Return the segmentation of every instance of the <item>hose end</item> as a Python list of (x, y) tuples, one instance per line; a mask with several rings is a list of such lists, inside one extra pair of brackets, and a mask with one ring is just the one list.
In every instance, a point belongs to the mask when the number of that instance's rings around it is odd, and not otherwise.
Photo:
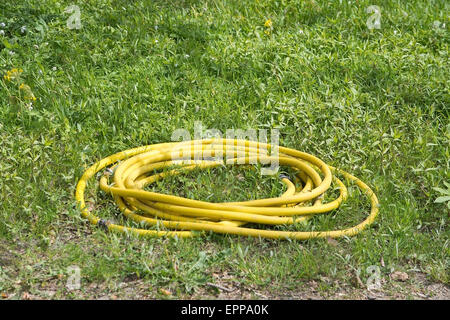
[(108, 221), (103, 219), (100, 219), (97, 224), (98, 226), (106, 231), (110, 230), (109, 229), (108, 226), (112, 223)]

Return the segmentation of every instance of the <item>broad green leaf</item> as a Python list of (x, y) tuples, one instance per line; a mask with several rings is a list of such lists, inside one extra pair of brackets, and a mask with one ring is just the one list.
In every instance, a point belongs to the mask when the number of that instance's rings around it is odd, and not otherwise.
[(442, 194), (448, 194), (449, 192), (450, 191), (441, 188), (435, 187), (433, 187), (434, 190), (440, 192)]
[(439, 197), (433, 202), (437, 203), (441, 203), (445, 202), (450, 201), (450, 196), (443, 196)]

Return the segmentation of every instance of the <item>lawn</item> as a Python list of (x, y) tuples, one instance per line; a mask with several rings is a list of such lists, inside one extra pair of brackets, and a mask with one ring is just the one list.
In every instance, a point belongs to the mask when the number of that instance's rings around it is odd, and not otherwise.
[[(380, 1), (264, 0), (150, 0), (9, 0), (0, 2), (0, 299), (143, 298), (317, 298), (450, 298), (449, 207), (444, 198), (450, 182), (449, 3), (444, 0)], [(170, 141), (174, 130), (182, 128), (192, 133), (198, 120), (206, 128), (279, 130), (280, 145), (311, 153), (331, 165), (350, 172), (368, 184), (380, 199), (380, 213), (374, 225), (352, 238), (282, 241), (203, 233), (191, 239), (141, 238), (103, 231), (81, 217), (74, 198), (76, 184), (86, 168), (106, 156), (133, 147)], [(260, 176), (259, 171), (231, 167), (199, 170), (160, 181), (149, 188), (160, 192), (211, 201), (237, 201), (281, 195), (284, 187), (276, 176)], [(320, 230), (349, 227), (363, 220), (370, 207), (352, 186), (349, 199), (340, 209), (285, 229)], [(109, 197), (92, 183), (87, 194), (88, 206), (98, 214), (128, 224)], [(80, 271), (80, 288), (70, 287), (74, 268)], [(378, 13), (366, 11), (373, 4), (380, 8), (379, 26), (372, 27)], [(380, 280), (378, 288), (366, 290), (375, 278)], [(77, 4), (79, 12), (64, 9)]]

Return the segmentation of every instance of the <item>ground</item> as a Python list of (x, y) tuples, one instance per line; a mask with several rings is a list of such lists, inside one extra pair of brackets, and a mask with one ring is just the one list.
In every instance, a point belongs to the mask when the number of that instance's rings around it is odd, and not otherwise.
[[(1, 1), (0, 7), (0, 299), (146, 298), (153, 299), (241, 298), (246, 299), (449, 299), (449, 205), (446, 197), (450, 180), (449, 66), (448, 1), (343, 1), (295, 0), (163, 1), (93, 0), (80, 2), (49, 0)], [(110, 233), (95, 227), (81, 217), (74, 198), (75, 185), (86, 167), (113, 153), (138, 146), (170, 141), (175, 129), (186, 129), (192, 134), (198, 120), (207, 129), (279, 129), (281, 145), (312, 153), (327, 163), (350, 172), (371, 186), (380, 200), (380, 214), (373, 226), (353, 238), (279, 241), (205, 233), (191, 239), (141, 238)], [(277, 177), (261, 177), (257, 170), (221, 168), (207, 171), (196, 171), (158, 182), (150, 187), (161, 192), (214, 201), (251, 199), (280, 195), (284, 188)], [(298, 225), (281, 228), (304, 230), (321, 230), (350, 227), (365, 218), (370, 208), (356, 188), (350, 186), (350, 198), (340, 209)], [(86, 196), (89, 209), (103, 217), (127, 224), (109, 197), (91, 183)], [(80, 273), (80, 286), (73, 287), (73, 273), (76, 268)], [(373, 4), (380, 10), (366, 11)], [(79, 11), (67, 6), (78, 4)]]

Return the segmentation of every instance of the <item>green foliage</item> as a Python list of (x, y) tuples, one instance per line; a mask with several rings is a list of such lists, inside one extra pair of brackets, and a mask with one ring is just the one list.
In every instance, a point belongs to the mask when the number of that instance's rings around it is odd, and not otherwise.
[(447, 202), (447, 206), (450, 210), (450, 184), (446, 182), (444, 182), (444, 183), (447, 188), (446, 190), (441, 188), (435, 187), (433, 189), (438, 192), (443, 195), (437, 198), (436, 197), (435, 203), (442, 203)]
[[(294, 290), (306, 282), (326, 276), (342, 283), (351, 284), (355, 270), (364, 270), (371, 265), (379, 265), (384, 278), (394, 269), (421, 271), (434, 281), (449, 283), (448, 212), (448, 191), (440, 188), (450, 180), (449, 67), (448, 1), (411, 1), (239, 0), (215, 1), (93, 0), (76, 2), (81, 10), (82, 29), (69, 29), (66, 24), (70, 14), (63, 11), (73, 0), (0, 0), (0, 22), (5, 24), (0, 35), (0, 226), (0, 256), (6, 256), (7, 249), (16, 252), (0, 270), (0, 290), (15, 291), (17, 278), (24, 288), (36, 288), (63, 273), (70, 264), (82, 267), (83, 287), (96, 282), (113, 284), (130, 279), (144, 280), (152, 293), (158, 286), (170, 287), (175, 295), (192, 294), (215, 279), (213, 274), (225, 274), (240, 284), (273, 290)], [(374, 226), (356, 237), (337, 240), (336, 247), (325, 240), (302, 242), (282, 242), (202, 233), (195, 240), (137, 239), (104, 233), (81, 219), (74, 203), (74, 188), (85, 168), (103, 157), (134, 146), (170, 141), (172, 132), (179, 127), (193, 132), (195, 121), (201, 121), (207, 129), (280, 129), (280, 144), (308, 152), (357, 176), (372, 187), (380, 199), (380, 215)], [(217, 201), (250, 199), (282, 194), (284, 186), (275, 178), (261, 177), (257, 170), (215, 168), (181, 175), (148, 186), (158, 191)], [(303, 224), (283, 228), (299, 230), (317, 230), (350, 226), (365, 218), (369, 206), (354, 187), (347, 203), (338, 211), (312, 219)], [(124, 222), (109, 198), (91, 183), (87, 201), (100, 216)], [(373, 4), (381, 7), (381, 29), (368, 30), (366, 8)], [(13, 68), (23, 69), (18, 81), (4, 78)], [(56, 297), (68, 295), (62, 279)], [(29, 100), (23, 87), (32, 92), (37, 101)], [(268, 18), (273, 22), (270, 28), (263, 26)], [(328, 291), (337, 289), (324, 284)]]

